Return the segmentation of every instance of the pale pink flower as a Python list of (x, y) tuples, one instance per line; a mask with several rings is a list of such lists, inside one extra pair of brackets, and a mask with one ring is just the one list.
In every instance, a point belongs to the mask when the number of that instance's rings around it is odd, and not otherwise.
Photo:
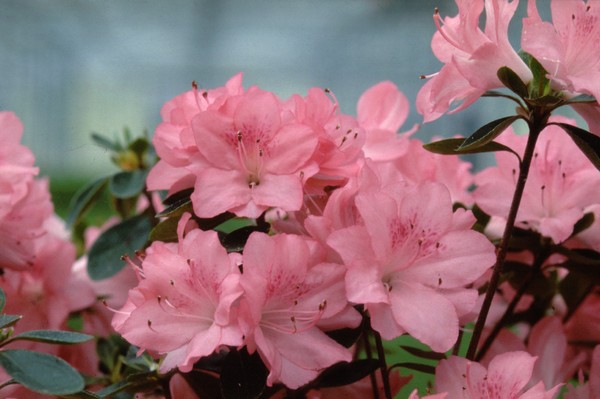
[[(526, 65), (512, 47), (508, 39), (508, 25), (518, 5), (518, 1), (497, 0), (457, 0), (459, 12), (457, 16), (444, 18), (442, 26), (438, 13), (434, 16), (438, 29), (432, 40), (432, 49), (437, 58), (444, 63), (442, 69), (425, 84), (417, 95), (417, 109), (424, 117), (425, 122), (435, 120), (448, 111), (449, 107), (459, 105), (450, 112), (457, 112), (469, 106), (486, 91), (503, 86), (497, 76), (498, 69), (507, 66), (517, 73), (523, 81), (528, 82), (532, 75)], [(485, 6), (485, 27), (483, 32), (479, 27), (479, 20)]]
[(600, 98), (600, 52), (597, 47), (600, 40), (600, 2), (596, 0), (587, 1), (579, 0), (551, 0), (552, 23), (542, 21), (537, 9), (536, 0), (528, 0), (528, 17), (523, 20), (522, 48), (535, 57), (544, 67), (548, 72), (548, 76), (555, 90), (573, 93), (584, 93)]
[(164, 104), (161, 110), (162, 121), (157, 127), (152, 141), (160, 160), (151, 170), (147, 179), (147, 185), (150, 190), (169, 190), (170, 194), (194, 186), (195, 176), (189, 169), (191, 165), (202, 161), (192, 132), (191, 123), (192, 119), (201, 112), (207, 109), (220, 107), (228, 97), (242, 94), (244, 90), (242, 86), (242, 73), (232, 77), (224, 86), (209, 90), (199, 90), (195, 87), (191, 90), (181, 94)]
[(242, 337), (239, 328), (234, 324), (232, 306), (242, 293), (239, 283), (239, 273), (235, 255), (229, 255), (221, 245), (216, 232), (195, 229), (184, 235), (184, 230), (189, 217), (189, 213), (180, 220), (178, 228), (179, 243), (154, 242), (148, 249), (141, 265), (139, 286), (129, 291), (129, 299), (113, 319), (113, 327), (127, 340), (143, 349), (166, 355), (161, 365), (161, 371), (167, 371), (177, 366), (183, 372), (190, 371), (195, 361), (214, 352), (224, 345), (241, 345)]
[(418, 129), (417, 124), (409, 131), (398, 137), (398, 130), (406, 120), (409, 110), (409, 103), (407, 98), (392, 82), (384, 81), (373, 86), (362, 94), (358, 101), (357, 108), (357, 119), (359, 124), (366, 132), (366, 140), (363, 149), (365, 156), (376, 161), (389, 161), (397, 158), (406, 153), (408, 149), (408, 137)]
[(278, 381), (291, 388), (298, 388), (315, 378), (321, 370), (339, 361), (351, 361), (351, 352), (327, 336), (318, 326), (324, 321), (332, 328), (332, 319), (351, 310), (354, 316), (344, 319), (348, 324), (334, 327), (356, 327), (361, 321), (357, 312), (352, 310), (345, 298), (343, 279), (344, 267), (338, 264), (319, 263), (322, 255), (317, 243), (304, 237), (284, 234), (270, 236), (260, 233), (253, 233), (248, 240), (243, 253), (243, 271), (241, 282), (244, 289), (244, 295), (240, 304), (239, 321), (245, 336), (247, 349), (251, 353), (257, 351), (270, 372), (267, 379), (268, 386)]
[(495, 357), (489, 364), (487, 368), (478, 363), (470, 361), (464, 358), (453, 356), (448, 359), (442, 360), (436, 369), (436, 377), (435, 382), (437, 392), (447, 392), (448, 398), (459, 399), (553, 399), (559, 390), (560, 384), (548, 390), (541, 381), (530, 389), (525, 389), (530, 380), (536, 358), (525, 352), (506, 352)]
[[(600, 191), (596, 190), (600, 183), (600, 174), (587, 158), (583, 156), (572, 140), (560, 127), (551, 125), (545, 128), (538, 139), (534, 156), (516, 221), (518, 227), (534, 230), (547, 237), (552, 238), (555, 243), (561, 243), (572, 234), (574, 225), (584, 214), (587, 207), (600, 202)], [(518, 171), (518, 163), (515, 155), (505, 152), (497, 152), (496, 157), (498, 166), (485, 169), (476, 176), (477, 188), (474, 193), (475, 201), (486, 213), (503, 218), (508, 214), (511, 198), (515, 188)], [(497, 140), (510, 147), (518, 153), (523, 154), (527, 136), (519, 136), (508, 130)], [(565, 118), (555, 117), (553, 121), (574, 124), (574, 121)]]
[(495, 260), (494, 247), (483, 235), (470, 229), (475, 219), (470, 213), (463, 210), (452, 211), (452, 203), (448, 191), (443, 185), (435, 183), (425, 183), (416, 187), (407, 186), (396, 188), (394, 195), (375, 190), (362, 192), (355, 197), (355, 206), (362, 220), (361, 224), (334, 231), (326, 241), (339, 255), (348, 269), (345, 279), (348, 298), (353, 303), (364, 304), (370, 315), (372, 327), (380, 333), (384, 339), (393, 339), (406, 332), (428, 345), (435, 351), (444, 352), (453, 346), (458, 334), (458, 317), (467, 313), (475, 306), (478, 291), (464, 287), (472, 283), (491, 267)]
[(296, 122), (285, 112), (278, 98), (272, 94), (258, 89), (251, 89), (243, 95), (229, 98), (219, 110), (208, 109), (192, 119), (192, 128), (199, 151), (206, 161), (206, 165), (196, 169), (196, 181), (192, 199), (195, 213), (200, 217), (213, 217), (228, 210), (240, 216), (256, 218), (270, 207), (278, 207), (290, 212), (300, 209), (303, 203), (303, 182), (317, 171), (317, 165), (310, 161), (317, 146), (317, 136), (310, 127)]

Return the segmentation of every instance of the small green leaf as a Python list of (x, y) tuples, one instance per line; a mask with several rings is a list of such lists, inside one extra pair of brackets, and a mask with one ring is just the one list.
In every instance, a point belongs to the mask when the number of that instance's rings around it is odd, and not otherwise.
[(361, 335), (363, 329), (361, 324), (357, 328), (345, 328), (326, 332), (327, 336), (328, 336), (338, 343), (347, 348), (349, 348), (357, 342)]
[(516, 73), (510, 68), (506, 66), (500, 67), (497, 72), (497, 75), (500, 81), (509, 89), (522, 98), (528, 98), (528, 89), (526, 84), (522, 80), (517, 73)]
[(156, 215), (156, 217), (177, 217), (182, 215), (183, 213), (188, 212), (193, 213), (193, 208), (191, 200), (189, 198), (183, 198), (169, 205), (161, 212)]
[(175, 217), (170, 217), (156, 225), (151, 231), (149, 240), (153, 242), (154, 241), (169, 242), (174, 242), (178, 241), (177, 229), (179, 221), (179, 218)]
[(566, 102), (570, 104), (577, 103), (593, 103), (597, 102), (596, 98), (594, 96), (586, 94), (580, 94), (580, 95), (573, 97), (566, 101)]
[(136, 250), (142, 249), (147, 240), (151, 230), (151, 224), (148, 218), (144, 215), (140, 215), (127, 219), (118, 224), (111, 227), (98, 237), (88, 254), (88, 263), (87, 268), (89, 276), (94, 280), (99, 280), (111, 277), (120, 271), (124, 265), (121, 257), (126, 254), (134, 254)]
[(548, 125), (557, 125), (564, 129), (569, 135), (580, 149), (598, 170), (600, 170), (600, 137), (585, 130), (569, 124), (563, 123), (551, 123)]
[(39, 330), (31, 330), (12, 337), (10, 341), (24, 340), (48, 343), (53, 344), (76, 344), (85, 342), (93, 339), (93, 336), (85, 334), (73, 332), (65, 331)]
[(113, 196), (117, 198), (124, 199), (133, 197), (139, 194), (144, 189), (146, 177), (149, 171), (138, 169), (133, 171), (126, 171), (117, 173), (110, 178), (109, 183), (109, 188)]
[(556, 96), (556, 95), (549, 94), (543, 96), (531, 99), (526, 99), (526, 103), (534, 107), (541, 107), (556, 108), (562, 105), (564, 105), (565, 101), (564, 99)]
[(2, 312), (3, 311), (6, 304), (6, 296), (4, 291), (1, 287), (0, 289), (0, 312)]
[(128, 145), (128, 149), (132, 151), (142, 160), (145, 154), (148, 150), (150, 146), (149, 142), (148, 142), (147, 138), (141, 137), (139, 137), (132, 142)]
[(228, 253), (237, 252), (242, 252), (247, 241), (249, 237), (252, 233), (262, 231), (258, 226), (247, 226), (236, 230), (228, 234), (219, 234), (219, 236), (221, 243), (226, 249)]
[(593, 212), (589, 212), (584, 214), (582, 218), (575, 223), (571, 237), (573, 237), (578, 234), (590, 227), (592, 226), (595, 220), (595, 216)]
[(48, 354), (35, 352), (24, 350), (4, 350), (0, 352), (0, 364), (13, 379), (27, 388), (36, 392), (49, 395), (68, 395), (83, 390), (84, 386), (84, 381), (81, 375), (66, 362), (59, 358)]
[(316, 383), (317, 387), (337, 387), (351, 384), (364, 378), (379, 368), (379, 361), (376, 359), (361, 359), (350, 362), (340, 362), (333, 365), (324, 370), (319, 376)]
[(95, 393), (99, 398), (107, 398), (112, 396), (130, 387), (132, 384), (125, 380), (122, 380), (114, 384), (110, 385)]
[(532, 73), (533, 78), (529, 86), (529, 98), (533, 99), (535, 98), (542, 97), (549, 94), (551, 90), (550, 82), (548, 78), (548, 72), (537, 59), (527, 52), (521, 51), (520, 50), (519, 55), (528, 66)]
[(459, 146), (458, 151), (464, 151), (471, 150), (482, 147), (486, 144), (491, 142), (514, 122), (522, 117), (518, 115), (497, 119), (485, 125), (480, 128), (470, 136)]
[(11, 326), (17, 323), (22, 317), (23, 316), (18, 315), (14, 315), (0, 314), (0, 329), (6, 328)]
[(106, 149), (111, 150), (115, 152), (122, 150), (122, 148), (119, 143), (114, 142), (107, 138), (97, 133), (92, 133), (91, 136), (92, 141), (96, 143), (98, 145)]
[(94, 202), (101, 194), (107, 183), (108, 179), (106, 178), (101, 178), (85, 186), (75, 194), (69, 205), (69, 210), (66, 219), (66, 223), (69, 228), (73, 227), (77, 222), (81, 218)]
[(472, 149), (463, 149), (459, 147), (464, 143), (465, 139), (459, 138), (450, 138), (426, 144), (423, 147), (428, 151), (439, 154), (448, 155), (470, 154), (491, 152), (506, 151), (514, 154), (520, 159), (519, 155), (509, 147), (497, 142), (491, 141), (479, 147)]

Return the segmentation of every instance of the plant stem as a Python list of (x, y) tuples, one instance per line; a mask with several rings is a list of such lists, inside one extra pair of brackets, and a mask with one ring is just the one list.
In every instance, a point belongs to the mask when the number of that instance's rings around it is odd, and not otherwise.
[(501, 242), (497, 250), (497, 257), (481, 309), (473, 333), (466, 357), (470, 360), (474, 360), (478, 345), (492, 302), (494, 296), (498, 287), (507, 253), (509, 241), (511, 237), (527, 179), (537, 140), (541, 131), (546, 125), (548, 115), (540, 115), (539, 118), (532, 117), (529, 126), (529, 133), (524, 155), (521, 164), (518, 178)]
[[(369, 340), (369, 335), (370, 327), (368, 324), (363, 327), (363, 341), (365, 348), (365, 352), (369, 360), (373, 359), (371, 347), (371, 344)], [(376, 378), (375, 372), (371, 372), (369, 376), (370, 376), (370, 380), (373, 394), (373, 399), (379, 399), (379, 391)]]
[(378, 355), (378, 359), (380, 363), (380, 370), (386, 399), (393, 399), (393, 396), (391, 392), (391, 388), (389, 380), (388, 368), (387, 367), (385, 354), (381, 337), (377, 331), (373, 330), (374, 335), (376, 343)]

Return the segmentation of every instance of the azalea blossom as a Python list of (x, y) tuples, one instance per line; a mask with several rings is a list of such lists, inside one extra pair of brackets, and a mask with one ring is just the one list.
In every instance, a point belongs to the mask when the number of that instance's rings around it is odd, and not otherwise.
[(400, 185), (385, 192), (378, 190), (359, 192), (354, 200), (362, 223), (335, 231), (327, 238), (327, 244), (335, 250), (348, 268), (345, 279), (348, 298), (353, 303), (364, 304), (369, 313), (372, 327), (379, 332), (384, 339), (393, 339), (406, 332), (428, 345), (435, 351), (444, 352), (452, 347), (458, 335), (458, 317), (468, 313), (475, 305), (477, 298), (477, 290), (464, 288), (491, 267), (495, 259), (493, 246), (483, 235), (469, 229), (474, 223), (473, 215), (463, 210), (452, 212), (452, 203), (448, 191), (443, 185), (435, 183), (425, 183), (415, 187)]
[[(267, 381), (269, 386), (278, 381), (290, 388), (298, 388), (315, 378), (323, 369), (340, 361), (350, 361), (352, 357), (350, 351), (327, 336), (320, 327), (324, 322), (337, 328), (356, 327), (362, 318), (349, 305), (345, 298), (343, 279), (344, 269), (343, 265), (321, 262), (322, 252), (316, 242), (300, 236), (280, 234), (271, 237), (261, 233), (253, 233), (249, 238), (243, 253), (243, 271), (241, 283), (244, 289), (244, 295), (240, 303), (239, 319), (241, 328), (245, 336), (245, 345), (250, 353), (257, 351), (269, 370)], [(344, 320), (342, 324), (331, 321), (341, 314)]]
[[(433, 121), (445, 113), (453, 106), (451, 113), (460, 111), (473, 103), (486, 91), (503, 86), (497, 76), (498, 69), (505, 66), (516, 72), (525, 83), (531, 80), (532, 74), (508, 41), (508, 26), (518, 5), (518, 0), (457, 0), (459, 15), (442, 19), (436, 10), (434, 17), (438, 30), (432, 40), (432, 49), (437, 58), (445, 64), (439, 72), (433, 75), (419, 92), (417, 98), (417, 109), (424, 117), (425, 122)], [(485, 27), (483, 31), (479, 28), (479, 20), (485, 6)]]
[(489, 364), (487, 368), (478, 363), (470, 361), (464, 358), (453, 356), (448, 359), (442, 360), (436, 369), (436, 375), (435, 384), (437, 392), (447, 392), (448, 398), (477, 399), (485, 398), (494, 399), (553, 399), (562, 385), (557, 385), (549, 389), (541, 382), (529, 389), (525, 388), (531, 377), (536, 358), (525, 352), (506, 352), (495, 357)]
[(129, 342), (152, 352), (166, 355), (161, 365), (161, 370), (166, 371), (176, 367), (185, 372), (190, 371), (195, 361), (211, 354), (224, 345), (242, 345), (242, 333), (234, 322), (232, 305), (243, 294), (239, 282), (239, 273), (235, 256), (227, 253), (220, 243), (216, 232), (194, 229), (183, 235), (190, 214), (180, 220), (178, 228), (179, 243), (166, 243), (155, 241), (147, 250), (139, 271), (140, 280), (137, 287), (129, 291), (129, 298), (121, 310), (116, 313), (113, 319), (113, 327)]
[[(583, 156), (572, 140), (560, 127), (551, 125), (543, 130), (537, 142), (534, 156), (516, 221), (518, 227), (534, 230), (545, 236), (552, 238), (555, 243), (560, 243), (569, 238), (577, 221), (582, 218), (588, 206), (600, 203), (600, 192), (596, 189), (600, 183), (600, 174), (587, 158)], [(515, 156), (507, 152), (497, 152), (496, 157), (498, 166), (485, 169), (476, 176), (477, 188), (473, 194), (477, 204), (489, 215), (505, 218), (508, 212), (518, 170), (518, 162)], [(497, 140), (519, 153), (523, 153), (527, 137), (516, 135), (512, 130), (508, 130)], [(554, 117), (551, 121), (566, 123), (574, 125), (574, 121), (560, 117)]]
[(300, 209), (303, 203), (303, 182), (317, 172), (317, 166), (311, 159), (318, 143), (317, 135), (309, 126), (295, 122), (283, 109), (280, 100), (271, 93), (254, 88), (242, 95), (229, 98), (219, 110), (209, 109), (198, 114), (192, 121), (192, 127), (198, 148), (207, 163), (195, 169), (196, 181), (192, 198), (195, 215), (206, 218), (228, 211), (240, 216), (255, 218), (271, 207), (278, 207), (290, 212)]

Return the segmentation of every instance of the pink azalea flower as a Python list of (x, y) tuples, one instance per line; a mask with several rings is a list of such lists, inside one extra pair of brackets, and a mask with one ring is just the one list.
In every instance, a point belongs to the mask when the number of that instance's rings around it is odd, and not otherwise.
[(436, 369), (436, 391), (441, 392), (447, 392), (449, 398), (477, 399), (553, 399), (559, 390), (560, 384), (546, 391), (542, 381), (529, 390), (525, 388), (531, 377), (536, 358), (525, 352), (506, 352), (495, 357), (489, 364), (487, 368), (478, 363), (454, 356), (446, 360), (442, 360)]
[(192, 132), (191, 123), (192, 119), (201, 112), (207, 109), (220, 107), (229, 96), (239, 95), (243, 93), (242, 80), (242, 74), (240, 73), (231, 78), (223, 87), (209, 90), (198, 90), (196, 86), (191, 90), (181, 94), (164, 104), (161, 110), (162, 122), (157, 126), (153, 139), (153, 144), (160, 159), (158, 163), (151, 169), (147, 179), (147, 185), (150, 190), (169, 190), (170, 194), (194, 186), (195, 176), (190, 170), (190, 166), (202, 161)]
[(310, 162), (317, 145), (317, 136), (310, 127), (290, 120), (290, 115), (284, 112), (281, 103), (273, 94), (257, 89), (251, 89), (243, 95), (229, 98), (219, 110), (208, 109), (192, 119), (192, 127), (199, 152), (207, 162), (196, 170), (196, 182), (192, 199), (195, 213), (200, 217), (213, 217), (228, 210), (240, 216), (255, 218), (271, 207), (278, 207), (290, 212), (300, 209), (303, 203), (303, 181), (317, 172), (317, 166)]
[(161, 365), (161, 371), (167, 371), (177, 366), (183, 372), (190, 371), (195, 361), (204, 356), (208, 356), (224, 345), (242, 345), (241, 332), (233, 322), (232, 306), (242, 293), (239, 283), (239, 274), (235, 255), (228, 255), (225, 249), (221, 246), (216, 232), (195, 229), (184, 235), (184, 230), (189, 217), (188, 213), (179, 223), (178, 231), (179, 243), (164, 243), (156, 241), (148, 248), (140, 270), (140, 281), (137, 287), (129, 291), (129, 299), (113, 319), (113, 327), (127, 340), (143, 349), (166, 355)]
[[(278, 381), (291, 388), (298, 388), (315, 378), (321, 370), (340, 361), (351, 361), (351, 352), (327, 336), (319, 327), (319, 323), (348, 312), (349, 305), (345, 298), (343, 279), (344, 269), (341, 265), (329, 263), (319, 263), (321, 256), (316, 242), (300, 236), (281, 234), (274, 236), (253, 232), (245, 247), (243, 257), (243, 272), (241, 283), (244, 289), (244, 295), (240, 304), (239, 322), (246, 338), (246, 345), (250, 353), (257, 351), (270, 372), (267, 379), (268, 386)], [(344, 327), (356, 326), (361, 322), (357, 312), (353, 311), (354, 317), (350, 317), (351, 324)]]
[[(572, 234), (574, 224), (583, 216), (587, 207), (600, 202), (600, 193), (596, 188), (600, 183), (600, 175), (593, 165), (584, 157), (568, 135), (558, 126), (547, 126), (539, 137), (536, 147), (536, 151), (516, 221), (518, 227), (532, 229), (560, 244)], [(476, 176), (477, 188), (474, 193), (475, 201), (486, 213), (503, 218), (508, 214), (510, 199), (514, 190), (518, 168), (516, 157), (506, 152), (497, 152), (496, 157), (498, 166), (486, 169)], [(522, 155), (526, 142), (526, 136), (518, 136), (509, 129), (498, 140)], [(573, 124), (573, 120), (556, 117), (552, 120)]]
[(404, 186), (396, 189), (394, 195), (376, 190), (361, 192), (356, 196), (355, 205), (363, 223), (334, 231), (326, 241), (339, 255), (348, 269), (345, 279), (348, 298), (351, 302), (364, 304), (370, 315), (372, 327), (380, 333), (384, 339), (393, 339), (406, 332), (428, 345), (435, 351), (444, 352), (453, 346), (458, 334), (458, 317), (468, 313), (475, 305), (477, 298), (476, 290), (463, 288), (473, 282), (493, 265), (495, 258), (493, 245), (482, 235), (469, 229), (475, 221), (471, 214), (462, 210), (453, 213), (449, 192), (442, 184), (426, 183), (416, 187)]
[(28, 148), (20, 144), (23, 131), (23, 125), (13, 112), (0, 112), (0, 139), (2, 143), (0, 150), (0, 268), (8, 268), (24, 270), (34, 262), (35, 240), (45, 233), (43, 225), (46, 219), (52, 214), (53, 210), (46, 181), (33, 180), (39, 169), (33, 166), (35, 157)]
[(533, 55), (544, 67), (548, 73), (555, 90), (573, 93), (585, 93), (600, 98), (600, 53), (597, 47), (600, 37), (600, 2), (593, 0), (589, 1), (575, 0), (566, 1), (560, 0), (552, 0), (551, 5), (553, 24), (542, 21), (537, 9), (536, 0), (529, 0), (527, 9), (528, 15), (523, 22), (522, 45), (523, 49)]
[(407, 98), (392, 82), (384, 81), (373, 86), (363, 93), (357, 103), (357, 122), (366, 130), (366, 140), (363, 149), (365, 156), (376, 161), (389, 161), (404, 155), (408, 149), (408, 136), (417, 131), (418, 125), (414, 126), (411, 130), (398, 137), (398, 131), (407, 118), (409, 110), (409, 103)]
[(600, 397), (600, 345), (597, 345), (593, 351), (591, 365), (589, 376), (589, 381), (583, 384), (583, 379), (580, 374), (580, 384), (577, 386), (569, 385), (564, 397), (566, 399), (594, 399)]
[[(417, 110), (424, 116), (425, 122), (433, 121), (448, 111), (451, 106), (461, 103), (450, 112), (457, 112), (469, 106), (487, 90), (503, 87), (497, 76), (497, 72), (500, 67), (507, 66), (513, 70), (527, 83), (531, 78), (531, 72), (512, 47), (508, 39), (508, 25), (518, 5), (518, 1), (496, 0), (457, 0), (459, 12), (457, 16), (444, 18), (441, 26), (439, 14), (434, 16), (438, 29), (432, 40), (432, 49), (437, 58), (444, 63), (442, 69), (425, 84), (417, 95)], [(479, 27), (479, 20), (485, 4), (486, 22), (484, 32)]]

